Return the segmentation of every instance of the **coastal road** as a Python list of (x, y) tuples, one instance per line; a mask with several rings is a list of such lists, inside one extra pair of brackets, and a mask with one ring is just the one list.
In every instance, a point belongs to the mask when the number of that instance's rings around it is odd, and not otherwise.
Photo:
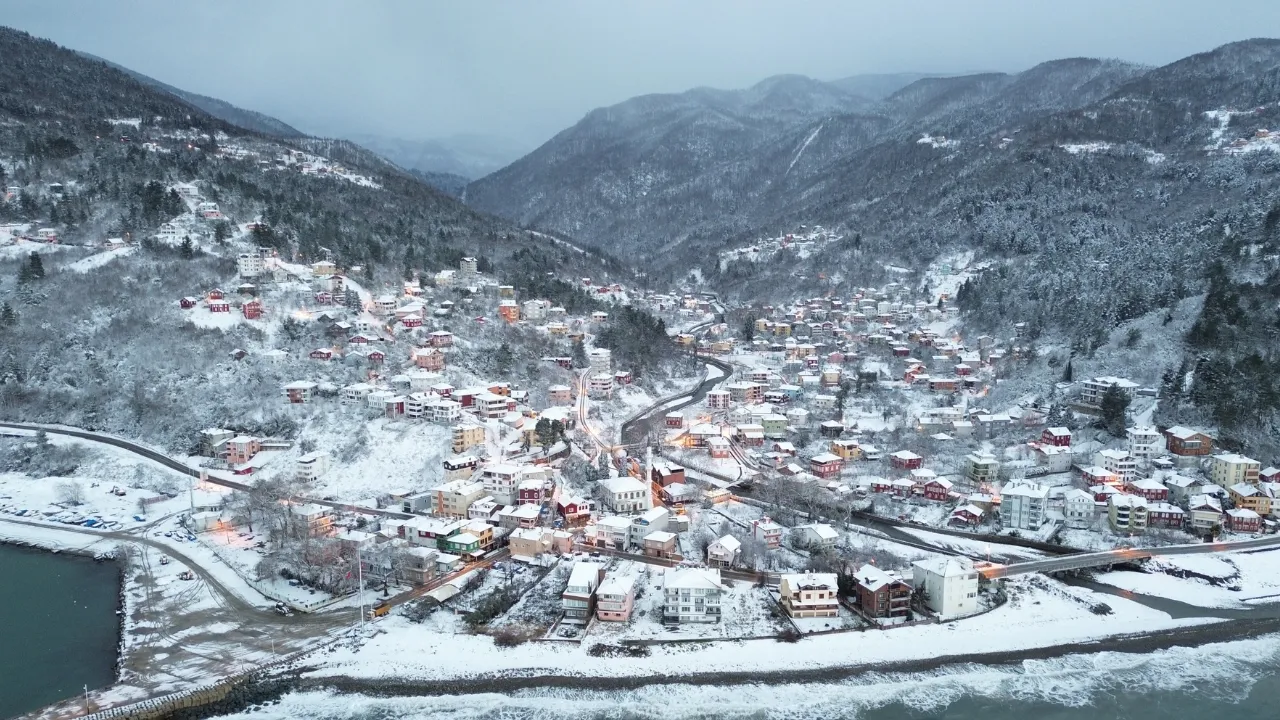
[[(206, 471), (191, 467), (179, 460), (135, 442), (103, 433), (68, 427), (16, 422), (0, 422), (0, 428), (28, 431), (41, 431), (111, 445), (162, 465), (178, 473), (215, 485), (244, 492), (250, 490), (250, 485), (214, 475)], [(366, 507), (326, 500), (298, 496), (300, 501), (329, 507), (338, 510), (382, 517), (406, 519), (414, 516), (402, 512)]]

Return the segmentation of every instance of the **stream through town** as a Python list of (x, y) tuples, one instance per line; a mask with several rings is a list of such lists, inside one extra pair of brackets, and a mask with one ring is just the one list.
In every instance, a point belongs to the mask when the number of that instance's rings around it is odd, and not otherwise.
[(9, 718), (83, 693), (86, 686), (91, 690), (111, 684), (114, 680), (119, 631), (118, 609), (120, 592), (119, 566), (111, 562), (97, 562), (89, 558), (0, 544), (0, 718)]

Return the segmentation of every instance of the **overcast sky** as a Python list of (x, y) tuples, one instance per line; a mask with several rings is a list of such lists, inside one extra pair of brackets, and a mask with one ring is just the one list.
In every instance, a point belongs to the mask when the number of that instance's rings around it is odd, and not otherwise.
[(1017, 70), (1060, 57), (1101, 56), (1158, 65), (1235, 40), (1280, 34), (1280, 0), (975, 0), (756, 2), (749, 0), (538, 1), (225, 0), (190, 2), (183, 0), (0, 0), (0, 22), (102, 57), (182, 88), (275, 116), (309, 133), (335, 135), (369, 133), (417, 140), (468, 132), (501, 135), (532, 145), (579, 120), (588, 110), (644, 93), (681, 91), (695, 86), (744, 87), (773, 74), (799, 73), (826, 80), (867, 72)]

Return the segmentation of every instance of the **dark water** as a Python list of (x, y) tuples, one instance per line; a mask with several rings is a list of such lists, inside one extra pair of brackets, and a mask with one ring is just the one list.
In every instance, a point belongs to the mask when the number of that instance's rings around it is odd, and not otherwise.
[(119, 574), (115, 563), (97, 562), (87, 558), (0, 545), (0, 718), (8, 718), (82, 693), (86, 684), (91, 690), (113, 683), (118, 639)]

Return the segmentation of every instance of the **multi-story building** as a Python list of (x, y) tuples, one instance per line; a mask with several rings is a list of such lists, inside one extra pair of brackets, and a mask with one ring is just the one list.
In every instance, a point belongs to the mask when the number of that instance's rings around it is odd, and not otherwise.
[(1213, 483), (1225, 488), (1241, 483), (1259, 484), (1260, 462), (1239, 454), (1229, 453), (1215, 455), (1210, 459), (1209, 476)]
[(1127, 397), (1131, 398), (1138, 386), (1128, 379), (1108, 376), (1103, 376), (1084, 381), (1080, 397), (1080, 404), (1095, 407), (1100, 407), (1103, 398), (1110, 388), (1115, 387)]
[(587, 562), (576, 562), (572, 568), (569, 579), (561, 596), (565, 621), (584, 624), (588, 621), (594, 608), (596, 591), (604, 577), (605, 571), (603, 565)]
[(664, 573), (664, 593), (663, 620), (667, 623), (706, 623), (719, 622), (721, 615), (721, 597), (725, 587), (720, 583), (720, 570), (699, 568), (671, 568)]
[(1112, 530), (1116, 532), (1137, 534), (1145, 532), (1148, 522), (1148, 502), (1140, 496), (1127, 494), (1117, 494), (1110, 496), (1108, 502), (1108, 510), (1109, 520)]
[(1200, 457), (1209, 455), (1213, 448), (1213, 438), (1206, 433), (1181, 426), (1175, 426), (1169, 428), (1164, 432), (1169, 452), (1173, 455), (1180, 457)]
[(647, 484), (628, 476), (619, 476), (598, 481), (606, 494), (605, 502), (615, 513), (624, 513), (643, 512), (652, 508), (652, 494)]
[(908, 617), (910, 613), (910, 603), (913, 587), (895, 573), (888, 572), (867, 563), (854, 572), (857, 605), (866, 616), (873, 618), (884, 618), (891, 619)]
[(838, 590), (836, 574), (831, 573), (782, 574), (779, 585), (780, 603), (791, 618), (827, 617), (833, 618), (839, 616)]
[(1000, 464), (993, 456), (986, 454), (971, 453), (965, 457), (965, 475), (973, 483), (979, 485), (993, 483), (998, 477)]
[(1001, 493), (1001, 517), (1004, 527), (1032, 531), (1038, 530), (1045, 523), (1048, 504), (1049, 487), (1031, 483), (1017, 482), (1004, 487)]
[(600, 621), (625, 622), (629, 620), (633, 608), (635, 595), (636, 577), (629, 575), (608, 575), (601, 583), (596, 591), (596, 615)]
[(451, 428), (451, 449), (454, 454), (464, 453), (471, 448), (483, 445), (485, 441), (485, 428), (480, 425), (456, 425)]
[(1270, 495), (1258, 486), (1248, 483), (1238, 483), (1226, 489), (1232, 505), (1237, 508), (1243, 508), (1251, 510), (1262, 516), (1271, 514), (1272, 500)]
[(329, 468), (330, 456), (328, 452), (322, 451), (316, 451), (302, 455), (296, 462), (295, 477), (302, 482), (313, 482), (325, 474)]
[(927, 606), (945, 620), (971, 614), (978, 610), (978, 574), (971, 559), (960, 557), (938, 557), (931, 559), (916, 561), (913, 565), (912, 586), (918, 589), (923, 588)]
[(1093, 526), (1096, 516), (1096, 502), (1094, 497), (1089, 493), (1078, 488), (1072, 488), (1063, 495), (1063, 507), (1064, 525), (1069, 528), (1076, 529), (1087, 529)]
[(261, 254), (254, 252), (252, 253), (240, 253), (237, 258), (237, 268), (239, 276), (243, 278), (255, 278), (261, 275), (265, 270), (265, 261)]
[(1103, 449), (1096, 454), (1095, 462), (1119, 477), (1122, 483), (1126, 483), (1135, 480), (1138, 475), (1137, 459), (1125, 450), (1113, 449)]
[(1148, 426), (1135, 426), (1127, 429), (1128, 452), (1139, 461), (1147, 462), (1163, 453), (1165, 449), (1165, 439), (1155, 428)]
[(464, 518), (468, 516), (468, 510), (474, 502), (486, 495), (484, 484), (466, 479), (457, 479), (437, 486), (431, 490), (435, 497), (433, 508), (433, 513), (439, 516)]

